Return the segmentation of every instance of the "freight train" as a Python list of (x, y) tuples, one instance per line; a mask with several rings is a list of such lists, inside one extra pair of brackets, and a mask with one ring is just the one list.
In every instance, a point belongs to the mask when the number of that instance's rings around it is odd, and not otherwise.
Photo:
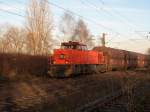
[(147, 55), (142, 54), (128, 51), (124, 50), (116, 49), (107, 47), (103, 47), (101, 46), (95, 47), (91, 50), (88, 50), (86, 45), (78, 42), (74, 42), (70, 41), (69, 42), (65, 42), (61, 43), (61, 48), (59, 49), (54, 49), (54, 52), (52, 56), (50, 57), (48, 74), (52, 77), (70, 77), (75, 76), (79, 74), (97, 73), (110, 71), (115, 70), (125, 70), (134, 68), (143, 68), (148, 67), (150, 60), (149, 56)]

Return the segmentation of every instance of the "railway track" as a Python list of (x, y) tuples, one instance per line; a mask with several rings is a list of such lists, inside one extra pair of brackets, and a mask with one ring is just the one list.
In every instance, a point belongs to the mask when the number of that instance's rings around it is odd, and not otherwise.
[(112, 105), (110, 104), (119, 98), (122, 97), (123, 93), (122, 94), (122, 90), (119, 91), (113, 94), (105, 96), (105, 97), (98, 99), (95, 101), (85, 105), (81, 107), (76, 110), (78, 112), (90, 112), (97, 111), (100, 110), (98, 109), (107, 105)]
[[(106, 74), (102, 76), (99, 75), (95, 75), (83, 76), (71, 79), (43, 79), (35, 77), (35, 79), (31, 77), (30, 81), (29, 78), (18, 81), (14, 81), (0, 80), (0, 112), (18, 112), (23, 111), (32, 112), (37, 111), (42, 112), (40, 111), (49, 112), (60, 112), (64, 111), (71, 112), (77, 111), (75, 112), (94, 112), (92, 111), (99, 112), (129, 112), (131, 102), (127, 100), (133, 97), (129, 97), (130, 91), (133, 87), (128, 88), (124, 85), (128, 84), (126, 83), (122, 86), (125, 88), (121, 88), (121, 81), (125, 74), (120, 75), (120, 72), (116, 72), (114, 73)], [(145, 112), (149, 112), (149, 100), (144, 106)], [(148, 84), (146, 87), (147, 88), (139, 89), (135, 83), (131, 84), (135, 86), (140, 90), (148, 90), (149, 86)], [(144, 92), (148, 93), (148, 91)], [(133, 78), (135, 77), (134, 75)]]
[[(91, 104), (88, 105), (83, 107), (82, 109), (78, 110), (78, 112), (133, 112), (135, 111), (133, 107), (135, 105), (131, 105), (129, 102), (128, 96), (127, 94), (123, 94), (119, 93), (118, 95), (111, 96), (106, 98), (102, 100), (101, 99), (95, 103)], [(149, 107), (150, 106), (146, 105), (144, 107), (145, 109), (141, 112), (150, 112)]]
[[(110, 80), (114, 81), (115, 86), (112, 87), (116, 90), (117, 90), (117, 86), (119, 86), (118, 81), (116, 84), (115, 82), (115, 78), (111, 79), (113, 77), (111, 76), (103, 76), (93, 75), (90, 75), (86, 76), (81, 76), (71, 79), (72, 78), (66, 79), (42, 79), (37, 77), (25, 78), (16, 81), (0, 80), (0, 92), (1, 90), (0, 97), (0, 111), (3, 112), (16, 112), (25, 111), (32, 112), (35, 110), (43, 110), (46, 104), (48, 108), (47, 110), (51, 110), (53, 107), (54, 111), (52, 112), (58, 112), (61, 110), (57, 110), (58, 107), (63, 109), (63, 106), (68, 110), (74, 109), (87, 102), (89, 102), (96, 98), (96, 95), (100, 97), (104, 96), (104, 94), (107, 94), (111, 92), (110, 86), (111, 82)], [(95, 94), (97, 93), (95, 92), (99, 91), (99, 94)], [(75, 106), (74, 103), (78, 103)], [(107, 88), (106, 90), (102, 88)], [(79, 102), (77, 101), (82, 100)], [(55, 107), (53, 105), (54, 103)]]
[[(93, 102), (83, 106), (78, 109), (77, 112), (135, 112), (133, 111), (140, 112), (150, 112), (150, 104), (149, 106), (150, 101), (150, 97), (147, 97), (146, 102), (144, 102), (142, 109), (143, 110), (136, 109), (138, 108), (136, 104), (134, 103), (136, 103), (134, 98), (138, 96), (134, 95), (140, 91), (144, 91), (146, 93), (150, 94), (150, 83), (146, 83), (148, 84), (141, 88), (138, 84), (139, 84), (139, 80), (135, 79), (135, 80), (131, 82), (129, 81), (127, 82), (127, 86), (124, 86), (124, 89), (107, 96), (104, 97), (96, 100), (96, 101)], [(144, 97), (143, 93), (140, 95), (139, 95), (141, 98)], [(127, 71), (126, 74), (129, 74)], [(149, 96), (148, 94), (147, 96)]]

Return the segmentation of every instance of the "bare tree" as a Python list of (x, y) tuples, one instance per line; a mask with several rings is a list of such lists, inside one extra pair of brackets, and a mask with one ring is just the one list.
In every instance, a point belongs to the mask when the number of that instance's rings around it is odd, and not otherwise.
[(10, 48), (11, 48), (9, 40), (8, 40), (5, 38), (1, 38), (1, 42), (0, 40), (1, 45), (0, 48), (1, 48), (1, 52), (5, 53), (3, 52), (7, 53), (5, 52), (10, 52), (11, 51)]
[(52, 38), (52, 31), (53, 27), (52, 22), (52, 17), (47, 0), (30, 0), (29, 5), (27, 9), (27, 28), (26, 26), (27, 32), (27, 49), (29, 53), (34, 54), (47, 54), (50, 49), (52, 44), (50, 43)]
[(147, 52), (148, 54), (149, 56), (150, 54), (150, 47)]
[(0, 52), (3, 52), (3, 48), (2, 37), (0, 37)]
[(74, 16), (69, 13), (64, 13), (63, 17), (62, 15), (62, 20), (60, 22), (60, 30), (62, 33), (64, 38), (68, 40), (72, 40), (73, 42), (74, 38), (74, 34), (76, 27), (76, 22)]
[(1, 48), (3, 52), (12, 52), (19, 53), (23, 52), (24, 48), (23, 50), (25, 42), (24, 37), (25, 39), (25, 34), (23, 29), (11, 26), (11, 28), (10, 26), (4, 34), (2, 39), (1, 40), (2, 45)]
[(1, 28), (0, 31), (0, 52), (2, 52), (2, 37)]
[[(4, 36), (5, 36), (6, 33), (7, 33), (9, 27), (6, 25), (6, 27), (0, 30), (0, 52), (9, 52), (10, 50), (9, 48), (12, 48), (8, 46), (10, 45), (9, 40), (6, 39)], [(6, 28), (7, 27), (7, 28)]]
[(8, 49), (4, 49), (4, 42), (5, 44), (4, 40), (5, 41), (3, 37), (3, 35), (6, 31), (8, 28), (5, 27), (7, 27), (6, 23), (4, 28), (4, 25), (0, 25), (1, 29), (0, 30), (0, 52), (3, 52), (7, 50)]

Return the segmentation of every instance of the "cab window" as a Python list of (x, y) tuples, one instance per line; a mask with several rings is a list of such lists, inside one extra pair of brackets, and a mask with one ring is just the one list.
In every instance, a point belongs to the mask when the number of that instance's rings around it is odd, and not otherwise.
[(82, 51), (87, 50), (87, 46), (81, 45), (63, 45), (62, 44), (61, 49), (71, 49), (82, 50), (84, 50)]
[(87, 49), (87, 47), (86, 46), (82, 46), (82, 50), (86, 51)]
[(71, 49), (71, 46), (66, 46), (62, 45), (61, 48), (62, 49)]

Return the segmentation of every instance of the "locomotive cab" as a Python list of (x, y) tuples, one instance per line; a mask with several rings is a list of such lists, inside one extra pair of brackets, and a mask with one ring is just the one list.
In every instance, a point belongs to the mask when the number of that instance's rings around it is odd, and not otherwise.
[[(70, 41), (69, 42), (65, 42), (61, 43), (61, 45), (60, 49), (55, 49), (54, 52), (53, 57), (53, 61), (50, 67), (50, 68), (49, 72), (50, 76), (55, 77), (68, 77), (72, 75), (73, 73), (73, 69), (75, 64), (80, 64), (80, 59), (81, 61), (80, 56), (81, 52), (88, 51), (87, 46), (78, 42), (74, 42)], [(73, 55), (75, 54), (79, 54), (77, 56)], [(76, 57), (73, 57), (74, 56)]]
[(67, 42), (61, 43), (61, 49), (67, 49), (80, 50), (84, 50), (82, 51), (88, 50), (86, 45), (82, 44), (78, 43), (80, 42), (74, 42), (71, 41)]

